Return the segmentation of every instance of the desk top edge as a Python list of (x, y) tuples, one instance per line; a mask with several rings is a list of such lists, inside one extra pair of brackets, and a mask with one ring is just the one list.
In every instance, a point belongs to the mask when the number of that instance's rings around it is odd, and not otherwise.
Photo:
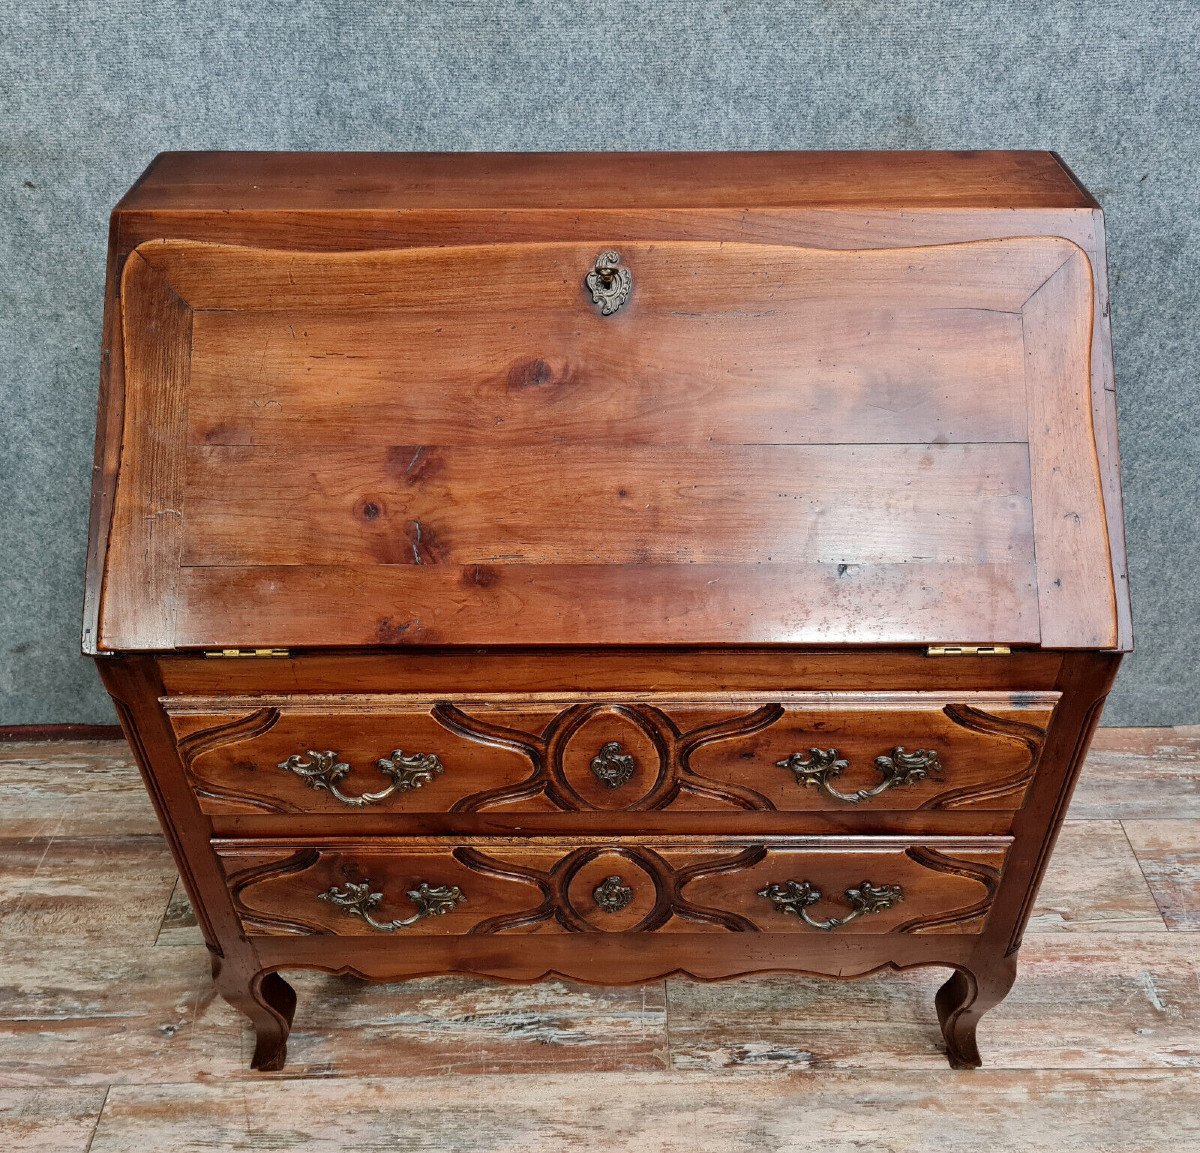
[(444, 153), (416, 152), (164, 152), (157, 156), (118, 205), (115, 212), (235, 210), (285, 211), (567, 209), (827, 208), (832, 209), (1098, 209), (1097, 203), (1054, 152), (984, 151), (568, 152)]

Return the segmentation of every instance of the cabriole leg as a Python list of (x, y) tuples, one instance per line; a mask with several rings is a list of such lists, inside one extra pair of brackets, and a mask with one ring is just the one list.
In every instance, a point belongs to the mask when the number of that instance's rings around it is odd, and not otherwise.
[(278, 973), (260, 971), (248, 974), (215, 958), (213, 962), (214, 980), (218, 992), (230, 1005), (250, 1019), (254, 1028), (256, 1041), (250, 1068), (261, 1071), (277, 1071), (282, 1069), (286, 1060), (288, 1036), (296, 1005), (295, 990)]
[(1012, 987), (1016, 977), (1016, 954), (978, 967), (973, 970), (958, 969), (938, 991), (935, 1002), (950, 1064), (955, 1069), (978, 1068), (982, 1063), (976, 1040), (976, 1028), (981, 1017), (1002, 1001)]

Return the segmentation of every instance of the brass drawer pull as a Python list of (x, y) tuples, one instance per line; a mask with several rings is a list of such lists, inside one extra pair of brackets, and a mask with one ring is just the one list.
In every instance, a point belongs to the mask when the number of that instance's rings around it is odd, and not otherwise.
[(822, 899), (822, 893), (811, 882), (790, 880), (781, 884), (773, 882), (756, 894), (770, 900), (780, 912), (797, 916), (812, 928), (821, 931), (829, 931), (845, 925), (864, 915), (881, 912), (891, 908), (904, 898), (901, 886), (877, 885), (865, 880), (856, 888), (847, 889), (844, 894), (851, 906), (851, 912), (844, 917), (818, 921), (809, 915), (808, 908)]
[(408, 918), (382, 922), (375, 919), (370, 912), (383, 901), (383, 893), (371, 891), (369, 879), (359, 883), (347, 882), (343, 888), (334, 887), (318, 895), (318, 899), (328, 901), (348, 915), (360, 917), (376, 931), (389, 932), (410, 926), (426, 918), (445, 915), (467, 899), (458, 886), (432, 887), (421, 881), (416, 888), (408, 891), (407, 897), (417, 905), (417, 912)]
[(601, 253), (596, 259), (593, 269), (586, 274), (585, 283), (591, 293), (593, 302), (600, 305), (601, 314), (608, 317), (625, 303), (631, 293), (632, 279), (629, 269), (621, 265), (621, 258), (618, 252), (610, 250)]
[(601, 747), (598, 753), (590, 762), (590, 769), (602, 785), (615, 790), (629, 781), (635, 772), (636, 762), (634, 756), (625, 752), (620, 742), (608, 742)]
[(911, 785), (930, 777), (939, 780), (942, 769), (938, 753), (931, 749), (909, 753), (899, 745), (890, 754), (878, 756), (875, 760), (875, 767), (883, 779), (876, 787), (843, 794), (829, 783), (831, 779), (839, 777), (849, 766), (848, 760), (840, 758), (836, 749), (810, 748), (807, 759), (801, 752), (795, 752), (785, 759), (776, 762), (777, 767), (791, 770), (801, 787), (816, 786), (828, 796), (839, 801), (854, 804), (876, 797), (894, 787)]
[(632, 900), (634, 895), (633, 889), (625, 883), (619, 875), (614, 875), (609, 877), (593, 891), (593, 898), (597, 906), (603, 911), (611, 913), (619, 912), (626, 908)]
[(342, 792), (337, 785), (351, 772), (351, 765), (339, 761), (337, 753), (332, 751), (319, 752), (310, 750), (306, 753), (308, 760), (297, 754), (278, 764), (278, 768), (294, 773), (313, 789), (327, 791), (338, 801), (348, 806), (359, 807), (380, 803), (397, 792), (417, 789), (429, 783), (444, 770), (437, 755), (421, 753), (405, 755), (402, 750), (394, 750), (390, 757), (378, 760), (376, 765), (393, 783), (385, 789), (373, 793), (369, 792), (354, 796)]

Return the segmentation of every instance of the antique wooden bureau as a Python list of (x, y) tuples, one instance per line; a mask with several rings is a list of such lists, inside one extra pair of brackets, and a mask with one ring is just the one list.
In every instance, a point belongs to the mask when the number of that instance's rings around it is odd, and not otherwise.
[(630, 984), (677, 973), (708, 980), (770, 970), (842, 977), (925, 964), (954, 969), (936, 1002), (951, 1065), (977, 1066), (976, 1022), (1012, 985), (1023, 928), (1120, 655), (1130, 647), (1102, 220), (1097, 204), (1052, 153), (561, 155), (162, 154), (113, 212), (84, 633), (137, 757), (209, 947), (218, 991), (254, 1022), (257, 1069), (281, 1068), (296, 998), (277, 970), (307, 966), (387, 980), (437, 972)]

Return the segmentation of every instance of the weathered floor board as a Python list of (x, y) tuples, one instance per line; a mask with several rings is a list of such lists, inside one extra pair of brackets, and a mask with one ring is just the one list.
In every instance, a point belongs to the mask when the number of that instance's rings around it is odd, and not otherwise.
[(1032, 914), (1026, 934), (1063, 931), (1084, 932), (1144, 932), (1167, 931), (1161, 914), (1120, 822), (1114, 821), (1068, 821), (1064, 824)]
[(206, 951), (127, 748), (115, 742), (0, 745), (0, 1143), (10, 1150), (76, 1153), (284, 1150), (594, 1151), (889, 1150), (1178, 1153), (1200, 1144), (1200, 959), (1191, 930), (1200, 930), (1200, 728), (1169, 730), (1101, 730), (1031, 919), (1016, 988), (979, 1029), (988, 1068), (966, 1075), (946, 1070), (931, 1000), (944, 970), (889, 974), (843, 984), (772, 976), (709, 986), (677, 979), (633, 989), (600, 989), (555, 982), (520, 987), (448, 977), (382, 987), (316, 973), (290, 973), (302, 1000), (284, 1074), (249, 1072), (250, 1034), (242, 1019), (212, 994)]
[[(38, 858), (32, 874), (16, 878), (0, 909), (0, 941), (38, 941), (47, 946), (82, 947), (92, 941), (152, 945), (178, 875), (164, 840), (160, 836), (121, 838), (37, 838), (19, 843), (30, 857)], [(0, 841), (0, 852), (7, 856), (8, 845)]]
[(161, 946), (202, 945), (203, 939), (194, 912), (181, 882), (177, 881), (161, 920), (160, 926), (154, 943)]
[[(979, 1039), (990, 1069), (1200, 1068), (1200, 956), (1189, 936), (1168, 933), (1122, 934), (1119, 943), (1094, 933), (1030, 934), (1023, 947), (1018, 981), (1006, 1000), (983, 1020)], [(668, 980), (668, 1025), (672, 1063), (676, 1069), (937, 1068), (943, 1058), (931, 1004), (944, 969), (879, 975), (843, 985), (778, 976), (720, 986)]]
[(378, 1079), (271, 1084), (122, 1087), (111, 1090), (90, 1153), (225, 1151), (403, 1151), (411, 1153), (580, 1153), (635, 1150), (639, 1153), (855, 1153), (861, 1151), (968, 1153), (1143, 1153), (1194, 1148), (1200, 1140), (1200, 1075), (1180, 1072), (1059, 1073), (874, 1072), (867, 1078), (832, 1072), (746, 1078), (715, 1074), (613, 1074), (573, 1076)]
[(0, 1087), (104, 1085), (134, 1081), (183, 1081), (236, 1076), (243, 1063), (241, 1018), (219, 1000), (212, 990), (206, 951), (201, 949), (158, 949), (147, 947), (32, 948), (28, 942), (4, 941), (0, 943)]
[[(661, 982), (638, 988), (594, 988), (551, 982), (516, 987), (449, 977), (414, 981), (402, 986), (373, 985), (317, 973), (290, 973), (304, 1006), (289, 1046), (289, 1063), (282, 1077), (368, 1075), (390, 1068), (405, 1076), (447, 1073), (660, 1069), (666, 1066), (665, 1007)], [(248, 1069), (252, 1043), (242, 1018), (213, 994), (203, 947), (32, 950), (9, 942), (0, 945), (0, 1086), (26, 1086), (262, 1079)]]
[(81, 1087), (69, 1089), (54, 1089), (0, 1090), (0, 1147), (8, 1153), (33, 1153), (43, 1151), (58, 1153), (85, 1153), (89, 1150), (106, 1094), (105, 1087)]
[(105, 838), (160, 834), (160, 830), (127, 743), (71, 741), (46, 743), (0, 742), (0, 837), (96, 836)]
[(1200, 725), (1168, 729), (1098, 729), (1069, 811), (1072, 819), (1200, 818)]
[(1200, 819), (1126, 822), (1124, 826), (1140, 866), (1167, 926), (1173, 930), (1200, 931)]

